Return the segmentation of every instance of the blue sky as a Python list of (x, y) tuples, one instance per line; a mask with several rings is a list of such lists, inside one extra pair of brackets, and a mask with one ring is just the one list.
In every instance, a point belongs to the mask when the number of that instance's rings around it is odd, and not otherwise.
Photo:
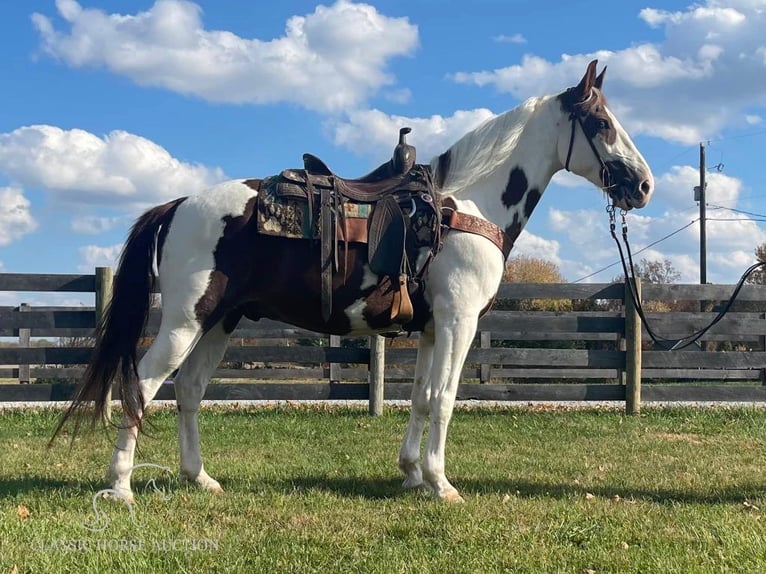
[[(604, 90), (612, 107), (653, 169), (658, 186), (650, 206), (629, 216), (633, 245), (639, 249), (693, 222), (699, 213), (691, 191), (697, 180), (698, 142), (708, 140), (708, 280), (717, 283), (732, 283), (754, 259), (753, 249), (766, 240), (766, 173), (762, 168), (766, 138), (766, 0), (704, 0), (696, 4), (658, 0), (630, 1), (475, 0), (469, 3), (408, 0), (365, 3), (268, 2), (152, 0), (112, 1), (39, 0), (4, 3), (0, 20), (1, 61), (4, 78), (0, 102), (0, 268), (4, 272), (77, 273), (114, 262), (131, 221), (148, 206), (197, 191), (224, 179), (265, 176), (299, 164), (302, 152), (314, 152), (345, 176), (359, 175), (389, 158), (398, 127), (411, 124), (420, 161), (427, 161), (486, 118), (509, 109), (528, 97), (558, 92), (577, 82), (593, 57), (609, 65)], [(584, 180), (558, 175), (549, 187), (513, 253), (552, 259), (572, 282), (616, 261), (599, 192)], [(687, 283), (698, 281), (698, 225), (693, 224), (638, 256), (653, 259), (669, 258)], [(606, 282), (618, 274), (616, 265), (587, 279)], [(1, 294), (3, 304), (27, 297)]]

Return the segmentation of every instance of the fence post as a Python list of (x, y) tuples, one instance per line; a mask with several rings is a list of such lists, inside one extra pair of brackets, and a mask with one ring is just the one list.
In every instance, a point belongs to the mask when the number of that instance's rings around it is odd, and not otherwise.
[[(30, 347), (31, 329), (27, 328), (19, 328), (18, 333), (19, 339), (18, 344), (20, 348)], [(31, 379), (30, 374), (30, 364), (23, 365), (19, 364), (18, 367), (18, 378), (20, 384), (29, 384)], [(30, 312), (31, 308), (29, 304), (21, 303), (19, 307), (19, 312)]]
[(626, 352), (625, 356), (626, 414), (633, 415), (640, 413), (641, 391), (641, 363), (642, 359), (641, 350), (642, 345), (641, 322), (638, 312), (629, 291), (631, 281), (635, 292), (637, 301), (641, 303), (641, 280), (636, 276), (635, 281), (626, 277), (624, 299)]
[[(97, 267), (95, 270), (95, 316), (97, 328), (104, 319), (109, 305), (111, 301), (113, 288), (113, 271), (112, 267)], [(111, 407), (112, 393), (112, 387), (106, 397), (105, 417), (107, 421), (111, 419), (112, 413)]]
[[(480, 366), (480, 383), (484, 384), (490, 382), (491, 376), (491, 365), (482, 363)], [(491, 331), (480, 331), (480, 349), (487, 349), (491, 348)]]
[(374, 335), (369, 338), (370, 359), (368, 370), (369, 396), (369, 414), (373, 416), (381, 416), (383, 413), (384, 401), (384, 379), (385, 357), (385, 339), (379, 335)]
[[(331, 384), (340, 382), (341, 378), (341, 365), (338, 363), (329, 363), (329, 379)], [(329, 340), (329, 346), (335, 348), (339, 348), (341, 345), (341, 337), (338, 335), (330, 335)]]
[[(766, 351), (766, 336), (759, 336), (759, 351)], [(760, 374), (760, 380), (762, 385), (766, 385), (766, 369), (761, 369)], [(766, 313), (762, 313), (760, 316), (761, 320), (766, 320)]]

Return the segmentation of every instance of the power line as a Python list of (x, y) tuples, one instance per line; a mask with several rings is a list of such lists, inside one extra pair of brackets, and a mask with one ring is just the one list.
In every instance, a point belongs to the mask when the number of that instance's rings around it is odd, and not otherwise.
[[(684, 226), (651, 243), (645, 246), (634, 253), (636, 255), (674, 236), (699, 221), (698, 217)], [(576, 280), (572, 283), (577, 283), (583, 281), (621, 263), (617, 261), (590, 274)]]
[(766, 218), (766, 214), (757, 213), (744, 210), (736, 209), (737, 208), (719, 206), (714, 204), (708, 204), (712, 207), (716, 209), (726, 209), (733, 212), (753, 216), (753, 217)]
[(740, 222), (744, 221), (755, 222), (766, 222), (766, 218), (757, 219), (751, 218), (712, 218), (708, 217), (707, 219), (708, 221), (731, 222)]

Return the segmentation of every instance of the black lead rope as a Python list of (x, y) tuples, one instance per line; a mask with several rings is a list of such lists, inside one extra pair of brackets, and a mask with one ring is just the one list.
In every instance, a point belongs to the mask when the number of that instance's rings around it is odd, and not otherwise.
[[(766, 262), (758, 262), (749, 267), (740, 278), (732, 294), (722, 309), (707, 326), (681, 339), (670, 339), (657, 335), (649, 324), (640, 301), (635, 290), (635, 282), (636, 278), (630, 246), (628, 239), (628, 230), (625, 211), (621, 209), (622, 227), (622, 236), (628, 256), (627, 264), (623, 251), (622, 246), (616, 234), (616, 226), (615, 207), (611, 205), (606, 208), (610, 222), (610, 232), (617, 245), (624, 274), (630, 295), (635, 308), (650, 337), (658, 346), (671, 351), (683, 349), (695, 343), (729, 312), (749, 276), (760, 267), (765, 266)], [(626, 280), (630, 277), (631, 281)]]

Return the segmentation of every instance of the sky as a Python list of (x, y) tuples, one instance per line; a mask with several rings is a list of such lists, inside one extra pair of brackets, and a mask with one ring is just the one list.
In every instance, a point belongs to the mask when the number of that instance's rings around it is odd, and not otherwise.
[[(592, 58), (609, 67), (603, 88), (611, 107), (652, 168), (657, 186), (649, 207), (628, 214), (631, 242), (638, 259), (669, 260), (687, 283), (699, 282), (699, 208), (692, 193), (699, 180), (699, 143), (705, 142), (707, 158), (708, 282), (733, 284), (755, 259), (754, 249), (766, 239), (766, 39), (766, 0), (636, 1), (473, 0), (465, 3), (425, 0), (317, 3), (309, 1), (269, 2), (158, 0), (33, 0), (18, 2), (0, 2), (0, 68), (4, 77), (0, 91), (0, 273), (92, 273), (95, 266), (115, 264), (130, 224), (145, 208), (204, 189), (226, 179), (263, 177), (300, 164), (304, 151), (321, 156), (335, 171), (349, 177), (361, 175), (389, 158), (400, 126), (411, 126), (419, 160), (426, 163), (484, 120), (518, 105), (528, 97), (557, 93), (578, 82)], [(620, 274), (600, 191), (581, 178), (564, 173), (554, 177), (511, 255), (540, 257), (555, 262), (568, 281), (607, 282)], [(28, 294), (0, 293), (0, 305), (31, 300)]]

